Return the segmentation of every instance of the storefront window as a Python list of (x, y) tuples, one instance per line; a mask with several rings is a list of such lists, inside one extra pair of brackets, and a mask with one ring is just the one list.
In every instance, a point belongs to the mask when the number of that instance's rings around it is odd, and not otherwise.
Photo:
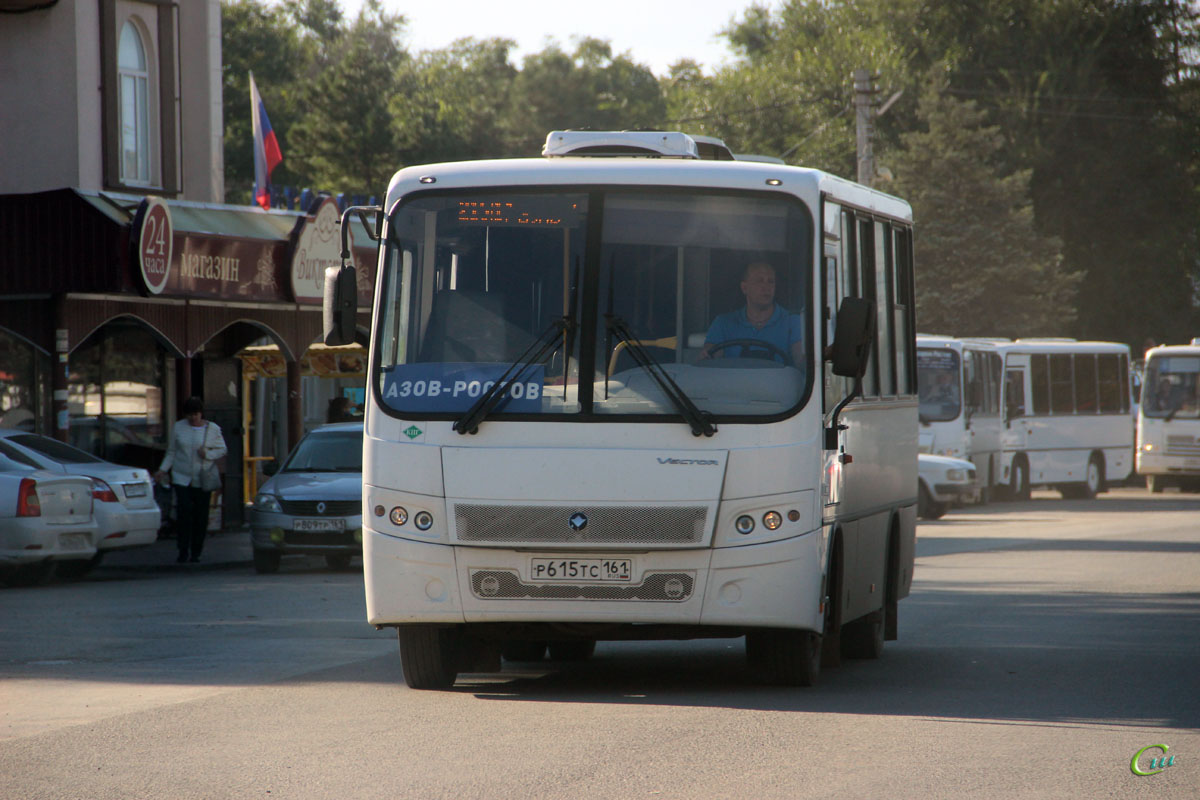
[(39, 354), (32, 345), (0, 329), (0, 428), (17, 429), (33, 432), (37, 430), (37, 414), (38, 399), (37, 380), (38, 376), (37, 359)]
[(132, 323), (113, 323), (99, 331), (72, 354), (69, 384), (70, 444), (114, 462), (136, 466), (156, 467), (165, 446), (165, 431), (163, 411), (163, 390), (166, 374), (165, 353), (152, 334), (143, 328)]

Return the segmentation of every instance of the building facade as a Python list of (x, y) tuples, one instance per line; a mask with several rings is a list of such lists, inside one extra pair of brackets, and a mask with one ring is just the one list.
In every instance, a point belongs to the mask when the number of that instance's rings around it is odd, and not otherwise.
[[(229, 444), (223, 518), (234, 523), (241, 517), (245, 468), (263, 454), (283, 455), (304, 429), (302, 365), (321, 332), (321, 285), (325, 267), (339, 262), (338, 209), (331, 198), (314, 204), (306, 213), (223, 205), (220, 1), (209, 0), (0, 0), (0, 165), (0, 427), (20, 427), (51, 435), (117, 462), (155, 468), (181, 401), (194, 394), (204, 399), (209, 417), (221, 424)], [(285, 366), (276, 404), (249, 397), (240, 354), (250, 345), (274, 347)], [(365, 227), (357, 223), (354, 255), (365, 266), (373, 254)], [(370, 308), (371, 270), (360, 270), (360, 306)], [(263, 435), (268, 424), (283, 432), (277, 437)], [(364, 342), (368, 315), (359, 320)]]

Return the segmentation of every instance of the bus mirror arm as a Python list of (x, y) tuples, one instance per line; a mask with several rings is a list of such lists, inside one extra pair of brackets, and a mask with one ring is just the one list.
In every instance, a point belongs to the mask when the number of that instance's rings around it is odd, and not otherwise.
[[(357, 213), (372, 240), (377, 242), (382, 220), (381, 208), (377, 206), (352, 206), (345, 210), (340, 218), (341, 236), (341, 267), (326, 267), (323, 290), (323, 343), (332, 346), (351, 344), (355, 342), (358, 292), (356, 271), (351, 256), (349, 215)], [(367, 221), (367, 212), (376, 213), (376, 223), (374, 233)]]
[(841, 413), (847, 405), (860, 395), (862, 390), (862, 377), (856, 377), (853, 390), (836, 405), (832, 413), (829, 426), (824, 430), (824, 450), (837, 450), (839, 445), (839, 433), (849, 427), (839, 422), (839, 418)]
[(832, 413), (829, 426), (825, 430), (824, 449), (835, 451), (838, 447), (838, 433), (847, 427), (839, 423), (839, 416), (846, 406), (862, 393), (862, 380), (868, 367), (871, 344), (874, 339), (875, 310), (873, 301), (859, 297), (846, 297), (841, 300), (837, 315), (834, 340), (829, 347), (829, 359), (833, 373), (838, 376), (855, 378), (852, 391), (837, 404)]

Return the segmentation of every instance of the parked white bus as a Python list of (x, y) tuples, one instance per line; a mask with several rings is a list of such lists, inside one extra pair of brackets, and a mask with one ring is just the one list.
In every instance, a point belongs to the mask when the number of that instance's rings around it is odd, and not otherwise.
[(1106, 490), (1108, 482), (1120, 482), (1131, 474), (1133, 463), (1134, 420), (1131, 408), (1128, 346), (1120, 343), (1078, 341), (1066, 339), (1019, 339), (1013, 342), (996, 344), (1004, 359), (1005, 429), (1001, 437), (1003, 478), (1008, 484), (1010, 495), (1018, 499), (1028, 499), (1031, 485), (1045, 485), (1058, 489), (1064, 497), (1090, 498)]
[(981, 500), (987, 501), (1000, 480), (1001, 456), (1001, 388), (1003, 372), (1001, 355), (992, 341), (923, 334), (917, 334), (917, 369), (919, 396), (919, 450), (923, 453), (969, 460), (975, 465)]
[(1158, 346), (1147, 351), (1138, 422), (1138, 450), (1136, 460), (1137, 473), (1145, 477), (1148, 489), (1154, 493), (1161, 492), (1165, 485), (1171, 484), (1190, 491), (1200, 491), (1200, 338), (1196, 338), (1188, 345)]
[[(583, 659), (599, 640), (744, 636), (749, 664), (770, 682), (807, 686), (842, 655), (878, 658), (885, 638), (896, 638), (897, 601), (910, 592), (914, 554), (917, 442), (911, 212), (906, 202), (818, 171), (773, 164), (699, 158), (695, 141), (679, 133), (554, 132), (541, 158), (451, 163), (405, 168), (392, 178), (382, 219), (365, 422), (363, 551), (368, 622), (397, 629), (405, 681), (413, 688), (447, 688), (461, 671), (496, 671), (507, 660)], [(353, 268), (327, 276), (327, 342), (352, 336)]]

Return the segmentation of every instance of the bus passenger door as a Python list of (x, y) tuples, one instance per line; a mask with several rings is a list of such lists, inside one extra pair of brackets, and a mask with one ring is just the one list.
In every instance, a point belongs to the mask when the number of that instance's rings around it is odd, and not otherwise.
[(1030, 425), (1029, 417), (1033, 410), (1030, 394), (1029, 367), (1029, 355), (1010, 355), (1006, 360), (1003, 393), (1003, 413), (1004, 425), (1001, 435), (1001, 445), (1003, 465), (1002, 476), (1005, 482), (1011, 482), (1011, 466), (1015, 458), (1023, 455), (1028, 460), (1027, 451), (1029, 447)]

